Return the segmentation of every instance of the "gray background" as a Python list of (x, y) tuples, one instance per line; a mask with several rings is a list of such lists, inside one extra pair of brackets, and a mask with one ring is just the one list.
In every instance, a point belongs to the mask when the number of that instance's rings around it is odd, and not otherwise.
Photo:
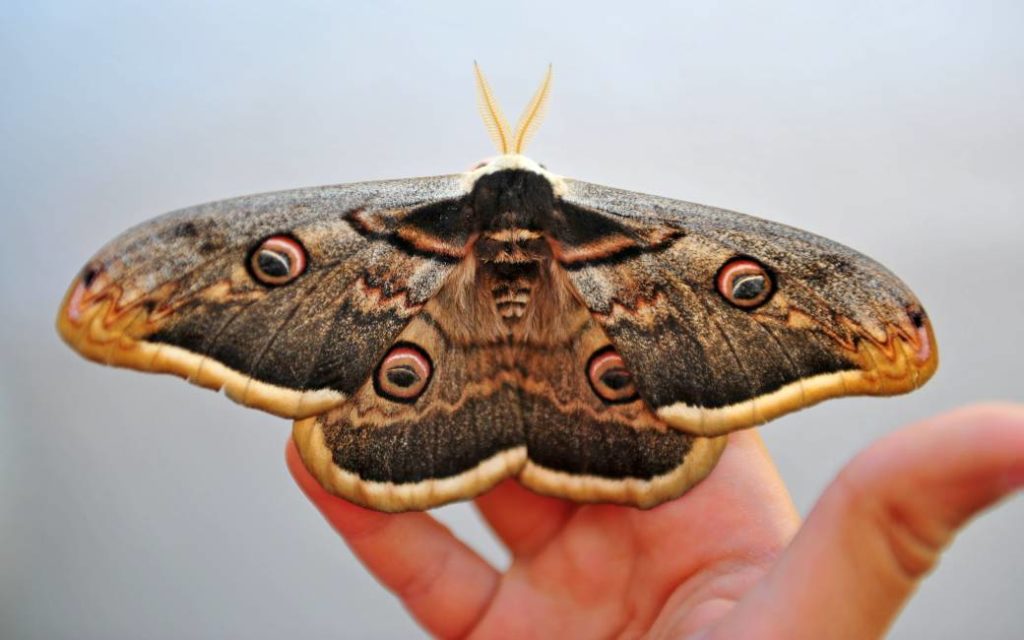
[[(552, 109), (529, 154), (560, 174), (754, 213), (838, 239), (882, 261), (912, 285), (933, 317), (944, 364), (921, 392), (895, 399), (840, 399), (779, 420), (762, 431), (803, 513), (842, 465), (869, 442), (909, 421), (978, 399), (1024, 399), (1020, 376), (1024, 211), (1024, 11), (1020, 2), (690, 3), (654, 8), (636, 3), (418, 5), (393, 3), (343, 7), (312, 3), (223, 2), (214, 10), (199, 1), (161, 4), (6, 2), (0, 22), (0, 208), (6, 240), (0, 257), (3, 317), (0, 416), (0, 638), (111, 638), (401, 636), (421, 634), (393, 599), (369, 578), (291, 483), (281, 458), (290, 425), (171, 378), (97, 367), (73, 355), (53, 332), (54, 314), (69, 279), (101, 244), (129, 226), (166, 210), (234, 195), (308, 185), (453, 172), (493, 152), (475, 109), (470, 62), (479, 59), (511, 118), (517, 115), (550, 61), (556, 66)], [(1017, 498), (977, 521), (960, 538), (895, 626), (895, 638), (1019, 637), (1024, 631), (1021, 590), (1024, 502)], [(437, 514), (496, 563), (506, 558), (468, 505), (456, 505)]]

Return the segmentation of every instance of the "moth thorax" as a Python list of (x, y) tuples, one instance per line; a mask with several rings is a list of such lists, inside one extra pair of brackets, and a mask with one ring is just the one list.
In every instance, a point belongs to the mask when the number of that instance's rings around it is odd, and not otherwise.
[(486, 232), (475, 243), (474, 252), (478, 260), (484, 263), (519, 264), (549, 260), (552, 254), (547, 239), (540, 232), (522, 228), (512, 228)]

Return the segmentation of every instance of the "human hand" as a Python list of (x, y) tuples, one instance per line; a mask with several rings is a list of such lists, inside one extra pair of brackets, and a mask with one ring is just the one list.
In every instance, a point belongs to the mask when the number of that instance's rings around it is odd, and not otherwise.
[(994, 405), (967, 408), (933, 418), (886, 436), (860, 454), (842, 470), (802, 524), (761, 440), (753, 429), (734, 434), (712, 475), (682, 497), (648, 511), (611, 505), (579, 505), (529, 492), (510, 479), (474, 501), (481, 514), (512, 554), (511, 567), (500, 573), (427, 513), (386, 514), (368, 510), (326, 493), (304, 467), (291, 441), (287, 449), (287, 462), (298, 484), (371, 572), (399, 597), (425, 630), (440, 637), (561, 637), (818, 638), (871, 638), (881, 636), (957, 530), (976, 513), (1024, 485), (1024, 406)]

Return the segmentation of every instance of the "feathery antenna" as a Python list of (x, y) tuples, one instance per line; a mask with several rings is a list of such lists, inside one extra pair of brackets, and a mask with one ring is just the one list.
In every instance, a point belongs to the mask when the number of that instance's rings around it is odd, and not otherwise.
[(549, 65), (543, 81), (524, 110), (519, 120), (514, 135), (478, 65), (475, 61), (474, 68), (477, 87), (478, 105), (487, 130), (501, 154), (521, 154), (532, 137), (536, 132), (545, 114), (552, 80), (552, 66)]
[(530, 140), (537, 130), (546, 112), (547, 105), (550, 92), (552, 77), (552, 65), (549, 64), (546, 74), (542, 82), (520, 117), (515, 131), (513, 148), (515, 153), (522, 153)]
[(482, 73), (478, 64), (474, 61), (474, 69), (477, 85), (478, 106), (486, 127), (492, 139), (502, 154), (508, 154), (511, 149), (511, 135), (510, 128)]

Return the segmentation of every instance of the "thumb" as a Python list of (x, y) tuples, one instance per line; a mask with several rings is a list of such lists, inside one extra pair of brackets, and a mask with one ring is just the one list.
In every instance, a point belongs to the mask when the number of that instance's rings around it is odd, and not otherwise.
[(800, 531), (761, 584), (751, 591), (713, 631), (713, 637), (819, 638), (868, 638), (881, 636), (957, 530), (975, 514), (1024, 485), (1024, 406), (995, 405), (970, 407), (924, 421), (886, 437), (859, 455), (842, 471), (820, 499)]

